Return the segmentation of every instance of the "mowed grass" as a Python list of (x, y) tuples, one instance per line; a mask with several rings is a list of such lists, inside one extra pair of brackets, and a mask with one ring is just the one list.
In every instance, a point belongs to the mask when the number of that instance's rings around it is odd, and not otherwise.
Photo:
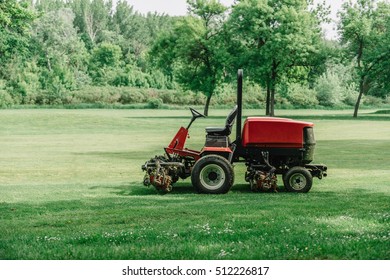
[[(159, 195), (154, 189), (142, 186), (143, 174), (140, 167), (148, 159), (163, 152), (163, 147), (169, 143), (179, 126), (188, 124), (191, 112), (184, 110), (1, 110), (0, 118), (0, 259), (390, 259), (390, 118), (388, 114), (373, 114), (365, 110), (358, 120), (352, 120), (350, 111), (278, 111), (278, 115), (316, 122), (315, 130), (317, 142), (315, 162), (328, 164), (328, 177), (322, 180), (315, 179), (312, 190), (306, 194), (285, 193), (280, 180), (280, 193), (251, 193), (244, 179), (245, 165), (235, 164), (235, 185), (227, 195), (200, 195), (195, 193), (189, 180), (178, 182), (171, 194)], [(200, 149), (204, 142), (204, 127), (223, 125), (225, 116), (229, 110), (212, 110), (208, 119), (199, 119), (193, 124), (187, 144), (189, 148)], [(245, 110), (244, 115), (258, 115), (264, 113), (253, 110)]]

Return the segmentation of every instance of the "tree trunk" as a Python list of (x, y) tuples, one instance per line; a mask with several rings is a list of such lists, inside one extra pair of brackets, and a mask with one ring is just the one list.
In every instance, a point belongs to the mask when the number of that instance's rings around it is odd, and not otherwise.
[(365, 80), (365, 76), (362, 76), (359, 85), (359, 94), (355, 105), (353, 117), (356, 118), (358, 117), (358, 111), (360, 106), (361, 100), (363, 96), (364, 92)]
[(274, 86), (271, 90), (270, 102), (269, 115), (269, 116), (274, 117), (275, 115), (274, 111), (275, 95), (275, 88)]
[(98, 31), (94, 30), (94, 20), (93, 15), (91, 11), (89, 11), (89, 15), (86, 10), (84, 13), (84, 22), (86, 26), (86, 30), (90, 40), (91, 40), (92, 44), (95, 45), (95, 41), (97, 32)]
[(51, 62), (48, 54), (46, 52), (47, 65), (49, 72), (52, 72)]
[(270, 84), (271, 83), (267, 82), (267, 89), (266, 104), (266, 115), (268, 116), (270, 112), (270, 105), (271, 95)]
[(357, 118), (360, 105), (364, 90), (364, 86), (365, 76), (363, 73), (362, 63), (361, 63), (363, 55), (364, 45), (364, 44), (363, 40), (360, 40), (359, 44), (357, 60), (357, 63), (359, 71), (360, 78), (359, 87), (359, 93), (358, 98), (355, 105), (353, 117), (356, 118)]
[(277, 80), (278, 75), (277, 74), (277, 70), (279, 63), (278, 63), (274, 60), (273, 62), (271, 76), (269, 82), (268, 82), (270, 86), (269, 87), (270, 92), (269, 105), (268, 116), (272, 116), (271, 117), (275, 116), (274, 110), (275, 98), (275, 91)]
[(208, 97), (207, 95), (206, 103), (204, 109), (204, 115), (207, 116), (208, 116), (208, 113), (210, 102), (212, 95), (211, 93)]

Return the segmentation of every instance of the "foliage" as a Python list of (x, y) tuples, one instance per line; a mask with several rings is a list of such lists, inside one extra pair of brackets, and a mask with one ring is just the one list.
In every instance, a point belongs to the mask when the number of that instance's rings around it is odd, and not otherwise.
[[(94, 84), (99, 85), (111, 84), (115, 83), (115, 79), (120, 78), (121, 73), (118, 73), (122, 55), (120, 47), (116, 45), (109, 43), (103, 43), (98, 46), (94, 48), (91, 55), (89, 67), (89, 71), (93, 80)], [(120, 86), (120, 82), (116, 81), (118, 82)]]
[(341, 103), (341, 82), (338, 75), (332, 71), (328, 71), (320, 76), (317, 81), (315, 88), (317, 93), (317, 97), (320, 105), (332, 107), (337, 105)]
[[(160, 92), (159, 98), (166, 104), (204, 104), (206, 95), (205, 113), (211, 105), (216, 107), (231, 106), (235, 101), (235, 82), (237, 68), (244, 68), (246, 78), (244, 104), (248, 108), (266, 108), (266, 114), (273, 114), (273, 106), (284, 108), (317, 106), (313, 91), (321, 106), (332, 107), (356, 106), (362, 102), (366, 106), (380, 105), (387, 100), (390, 92), (389, 80), (390, 10), (388, 2), (360, 0), (355, 3), (346, 3), (341, 11), (339, 30), (341, 37), (339, 41), (321, 39), (320, 23), (327, 20), (328, 8), (323, 4), (314, 6), (312, 1), (300, 0), (239, 0), (229, 9), (216, 0), (188, 0), (188, 16), (174, 17), (157, 13), (139, 14), (127, 1), (95, 0), (46, 0), (28, 1), (2, 0), (0, 5), (0, 72), (2, 106), (23, 105), (75, 105), (89, 100), (95, 104), (133, 102), (145, 104), (148, 100), (136, 101), (145, 98), (134, 98), (124, 92), (136, 92), (136, 88)], [(113, 86), (121, 94), (110, 96)], [(101, 94), (89, 92), (91, 88), (96, 88)]]
[(148, 101), (148, 108), (153, 109), (157, 109), (162, 107), (163, 103), (162, 99), (158, 98), (153, 98), (149, 100)]
[(229, 27), (232, 39), (237, 46), (238, 52), (234, 53), (240, 62), (248, 69), (252, 79), (260, 82), (263, 86), (267, 88), (267, 114), (274, 115), (274, 102), (277, 84), (280, 82), (282, 77), (287, 74), (290, 69), (297, 66), (310, 66), (309, 59), (318, 52), (319, 30), (320, 30), (318, 20), (308, 9), (307, 0), (294, 1), (274, 0), (270, 1), (262, 0), (241, 0), (234, 7), (229, 22)]
[(387, 82), (383, 83), (388, 77), (388, 69), (390, 57), (389, 40), (388, 38), (390, 25), (390, 4), (385, 2), (375, 3), (377, 1), (363, 0), (359, 0), (354, 4), (348, 2), (343, 5), (343, 9), (340, 13), (341, 19), (339, 29), (341, 33), (342, 42), (345, 43), (346, 49), (350, 57), (356, 60), (356, 66), (358, 75), (357, 84), (359, 84), (359, 94), (355, 106), (354, 117), (357, 117), (359, 108), (363, 95), (367, 93), (374, 85), (378, 88), (388, 88)]
[(60, 98), (65, 90), (70, 90), (75, 89), (79, 86), (77, 80), (79, 75), (86, 72), (86, 65), (88, 54), (84, 44), (77, 35), (77, 32), (73, 25), (74, 17), (74, 13), (68, 8), (61, 8), (58, 10), (50, 11), (38, 19), (34, 24), (32, 36), (36, 47), (36, 57), (38, 57), (38, 62), (41, 67), (41, 73), (40, 77), (41, 87), (44, 90), (48, 90), (54, 99)]
[(74, 23), (87, 47), (90, 49), (96, 46), (97, 44), (102, 42), (103, 33), (107, 28), (110, 17), (110, 14), (112, 6), (112, 1), (96, 0), (72, 0), (71, 3), (72, 10), (74, 11), (75, 15)]
[(9, 93), (5, 90), (5, 82), (4, 80), (0, 80), (0, 108), (6, 108), (12, 105), (13, 104), (13, 100)]
[(293, 104), (301, 108), (312, 108), (319, 104), (319, 102), (316, 95), (317, 94), (315, 90), (311, 89), (308, 87), (300, 84), (294, 83), (288, 85), (288, 100)]
[(208, 107), (211, 99), (220, 81), (223, 74), (223, 66), (224, 48), (219, 38), (222, 33), (222, 22), (227, 8), (215, 0), (188, 0), (189, 10), (192, 16), (179, 20), (172, 31), (161, 36), (155, 45), (152, 54), (160, 67), (165, 68), (165, 71), (175, 77), (178, 82), (186, 89), (205, 94), (207, 98), (204, 114), (208, 115)]
[[(25, 2), (20, 2), (16, 0), (2, 0), (0, 3), (0, 65), (6, 64), (16, 56), (20, 56), (24, 57), (28, 56), (29, 50), (29, 31), (32, 21), (35, 19), (36, 15), (30, 10)], [(0, 69), (0, 78), (2, 78), (4, 68)]]
[(25, 61), (21, 58), (14, 58), (5, 66), (4, 74), (6, 78), (5, 88), (9, 93), (10, 96), (12, 96), (12, 101), (10, 105), (17, 104), (32, 104), (36, 103), (37, 99), (36, 98), (41, 88), (40, 77), (41, 73), (36, 61), (33, 60), (29, 62)]

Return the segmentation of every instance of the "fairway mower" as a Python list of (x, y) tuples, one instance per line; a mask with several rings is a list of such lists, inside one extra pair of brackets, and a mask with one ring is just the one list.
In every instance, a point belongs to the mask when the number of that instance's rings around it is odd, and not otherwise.
[[(148, 161), (142, 166), (142, 170), (146, 172), (143, 182), (145, 186), (153, 186), (159, 191), (165, 193), (172, 191), (172, 185), (180, 179), (191, 177), (192, 184), (199, 193), (220, 194), (227, 193), (233, 185), (234, 179), (233, 163), (245, 163), (247, 168), (245, 175), (245, 179), (249, 184), (252, 191), (277, 191), (277, 174), (282, 175), (285, 190), (289, 192), (307, 192), (312, 188), (313, 177), (321, 178), (327, 175), (327, 166), (311, 164), (316, 143), (314, 138), (313, 123), (293, 120), (285, 118), (265, 117), (248, 117), (245, 121), (241, 131), (242, 109), (242, 91), (243, 71), (238, 70), (237, 103), (227, 117), (224, 127), (207, 127), (205, 145), (200, 151), (192, 150), (184, 147), (189, 134), (189, 129), (194, 121), (206, 116), (191, 108), (192, 117), (187, 127), (181, 127), (165, 150), (165, 155), (155, 157)], [(230, 135), (236, 119), (236, 139), (231, 142)]]

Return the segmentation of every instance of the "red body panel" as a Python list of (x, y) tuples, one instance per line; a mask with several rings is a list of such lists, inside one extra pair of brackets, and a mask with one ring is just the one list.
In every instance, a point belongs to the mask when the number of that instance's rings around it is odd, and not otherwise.
[(183, 127), (181, 127), (175, 136), (172, 140), (168, 147), (170, 149), (175, 149), (182, 150), (184, 147), (184, 145), (188, 136), (188, 130)]
[(302, 148), (304, 140), (303, 137), (303, 129), (306, 127), (314, 127), (313, 123), (297, 121), (289, 119), (283, 118), (259, 117), (250, 117), (245, 121), (242, 133), (242, 143), (243, 147), (253, 146), (254, 147), (286, 148)]
[(192, 150), (185, 148), (184, 147), (186, 141), (188, 136), (188, 131), (185, 127), (181, 127), (169, 145), (165, 150), (168, 154), (177, 154), (184, 157), (191, 157), (197, 160), (200, 158), (200, 152), (198, 151)]
[(232, 153), (232, 150), (228, 147), (204, 147), (201, 151), (200, 153), (202, 154), (202, 153), (206, 152), (223, 153)]

